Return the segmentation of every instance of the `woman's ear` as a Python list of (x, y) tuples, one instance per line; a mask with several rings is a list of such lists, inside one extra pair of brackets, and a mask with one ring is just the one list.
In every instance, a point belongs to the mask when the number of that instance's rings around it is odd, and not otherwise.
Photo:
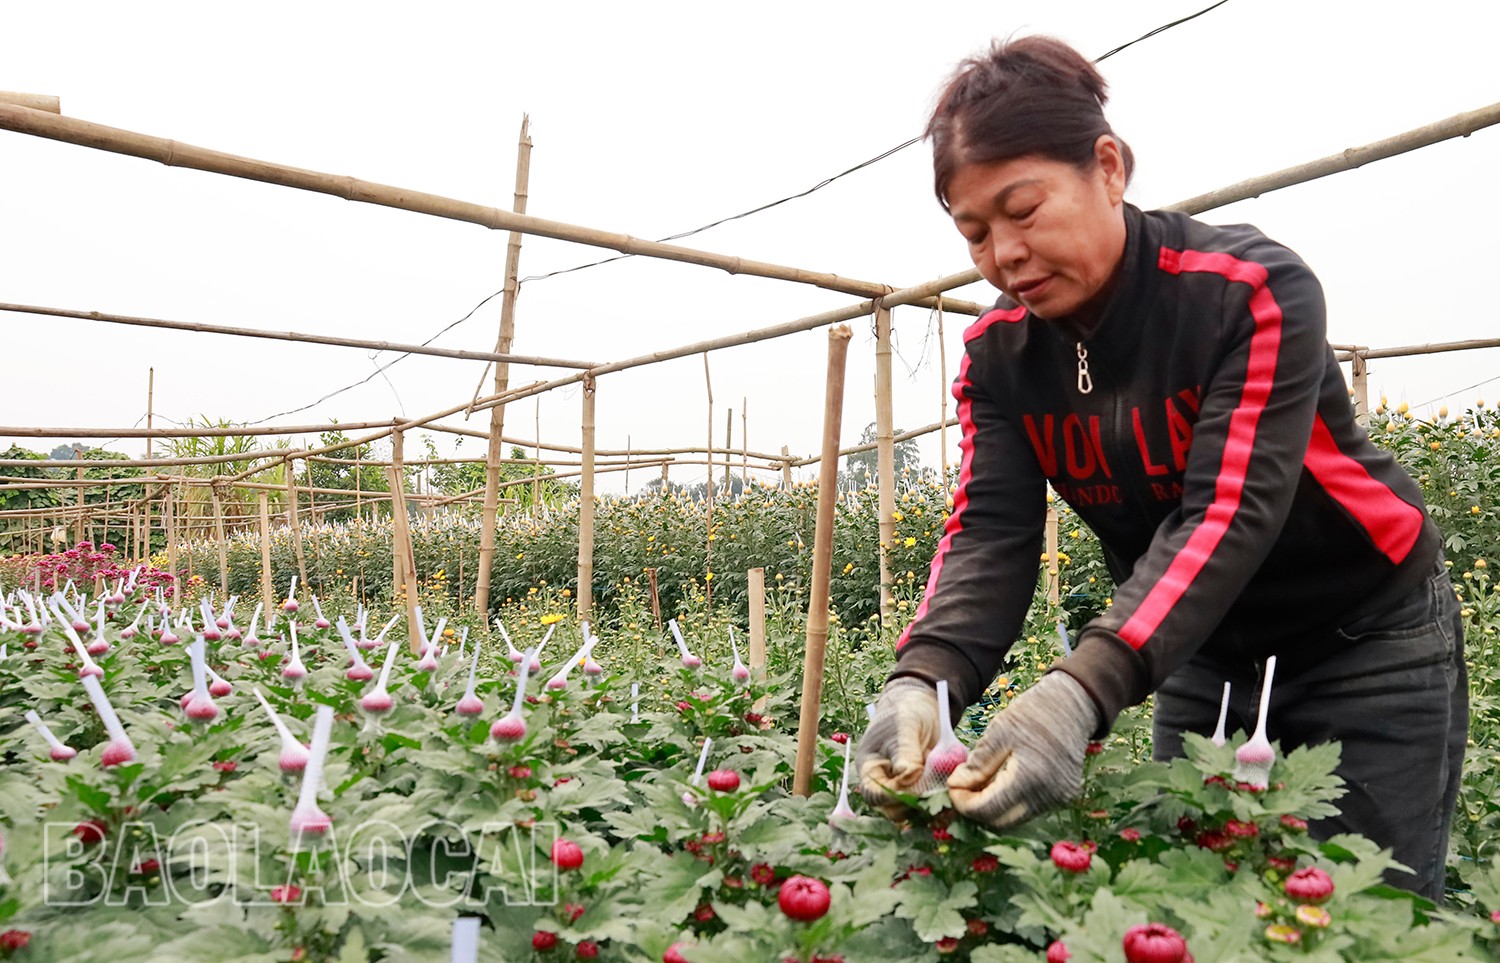
[(1111, 134), (1102, 134), (1096, 139), (1094, 151), (1098, 168), (1104, 179), (1104, 185), (1111, 204), (1122, 204), (1126, 186), (1126, 166), (1120, 144)]

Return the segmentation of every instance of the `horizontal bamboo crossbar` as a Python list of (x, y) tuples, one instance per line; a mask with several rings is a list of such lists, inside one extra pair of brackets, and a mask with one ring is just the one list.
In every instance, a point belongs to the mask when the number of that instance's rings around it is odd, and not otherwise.
[(1351, 360), (1355, 352), (1367, 360), (1452, 352), (1457, 351), (1485, 349), (1500, 347), (1500, 339), (1490, 338), (1441, 343), (1433, 343), (1372, 349), (1363, 347), (1336, 346), (1336, 350), (1343, 349), (1338, 356), (1341, 361)]
[(1192, 214), (1199, 213), (1341, 172), (1458, 137), (1466, 137), (1478, 130), (1500, 123), (1500, 102), (1456, 115), (1384, 139), (1265, 175), (1252, 178), (1182, 201), (1166, 209)]
[(454, 359), (512, 363), (536, 366), (586, 369), (592, 366), (592, 362), (513, 354), (443, 348), (424, 345), (360, 339), (286, 331), (279, 331), (150, 318), (115, 314), (0, 302), (0, 311), (14, 313), (64, 318), (183, 331), (356, 348), (370, 350), (434, 356)]
[[(476, 224), (494, 230), (541, 236), (613, 250), (623, 254), (641, 255), (720, 269), (728, 273), (750, 275), (811, 285), (848, 294), (876, 296), (889, 289), (888, 285), (699, 250), (555, 221), (502, 209), (340, 175), (318, 172), (216, 151), (163, 138), (7, 104), (0, 104), (0, 129), (156, 161), (167, 166), (194, 169), (335, 196), (341, 198)], [(972, 302), (943, 299), (943, 311), (977, 316), (984, 308)], [(929, 297), (928, 307), (937, 307), (937, 299)]]
[(10, 104), (55, 114), (60, 114), (60, 98), (56, 96), (4, 91), (0, 91), (0, 104)]
[[(959, 423), (958, 418), (951, 418), (944, 422), (937, 422), (918, 428), (896, 434), (892, 439), (893, 443), (898, 443), (927, 435), (947, 427), (956, 427)], [(876, 441), (853, 446), (839, 451), (839, 456), (843, 457), (876, 449), (880, 443)], [(816, 455), (785, 462), (792, 467), (801, 467), (821, 462), (821, 455)]]

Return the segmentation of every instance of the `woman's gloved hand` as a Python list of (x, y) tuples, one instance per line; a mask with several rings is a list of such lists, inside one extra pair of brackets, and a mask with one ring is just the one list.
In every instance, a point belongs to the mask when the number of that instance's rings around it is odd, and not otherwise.
[(1082, 773), (1087, 744), (1100, 719), (1092, 699), (1077, 681), (1062, 671), (1052, 671), (1031, 688), (1016, 696), (992, 721), (978, 744), (971, 749), (967, 761), (952, 773), (948, 780), (948, 791), (955, 808), (966, 817), (997, 829), (1007, 828), (1077, 798), (1082, 788)]
[(874, 717), (858, 745), (856, 760), (861, 792), (866, 802), (880, 809), (891, 819), (902, 819), (905, 809), (890, 792), (913, 793), (923, 774), (926, 757), (939, 738), (939, 714), (935, 687), (925, 680), (909, 677), (899, 677), (888, 682), (876, 705)]

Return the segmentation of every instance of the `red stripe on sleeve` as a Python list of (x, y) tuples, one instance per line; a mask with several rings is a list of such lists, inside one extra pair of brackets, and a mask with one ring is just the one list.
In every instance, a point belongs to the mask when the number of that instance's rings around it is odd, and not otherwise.
[(1163, 247), (1158, 266), (1167, 273), (1197, 272), (1218, 274), (1231, 282), (1244, 282), (1253, 288), (1248, 305), (1254, 322), (1245, 381), (1239, 403), (1232, 414), (1216, 482), (1215, 496), (1195, 530), (1118, 634), (1135, 649), (1143, 647), (1205, 567), (1230, 526), (1240, 505), (1259, 420), (1273, 387), (1281, 336), (1282, 312), (1266, 284), (1268, 274), (1264, 266), (1219, 252), (1175, 251)]
[[(961, 459), (959, 479), (953, 495), (954, 507), (945, 524), (944, 535), (940, 541), (931, 564), (929, 578), (923, 597), (912, 620), (903, 631), (897, 643), (898, 650), (905, 646), (913, 629), (927, 613), (930, 601), (935, 593), (946, 556), (956, 535), (963, 530), (963, 513), (969, 502), (968, 485), (972, 477), (975, 426), (972, 417), (972, 403), (965, 390), (972, 385), (969, 378), (970, 356), (967, 351), (960, 365), (960, 373), (951, 391), (958, 403), (957, 414), (962, 432), (960, 443)], [(1025, 317), (1026, 308), (1020, 307), (1011, 310), (995, 309), (982, 316), (964, 332), (965, 344), (981, 336), (989, 327), (998, 322), (1015, 323)]]
[(1315, 420), (1304, 464), (1326, 492), (1366, 530), (1375, 546), (1394, 564), (1400, 564), (1405, 559), (1420, 536), (1424, 519), (1422, 511), (1399, 497), (1386, 485), (1374, 479), (1363, 465), (1340, 450), (1323, 418), (1320, 414)]

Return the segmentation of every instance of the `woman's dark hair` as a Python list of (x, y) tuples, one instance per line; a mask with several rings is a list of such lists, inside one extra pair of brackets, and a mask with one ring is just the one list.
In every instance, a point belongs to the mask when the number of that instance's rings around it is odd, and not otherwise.
[[(991, 163), (1028, 155), (1038, 155), (1071, 164), (1085, 171), (1095, 164), (1095, 145), (1100, 134), (1114, 135), (1103, 113), (1108, 87), (1094, 65), (1066, 43), (1052, 37), (1030, 36), (1008, 41), (996, 41), (987, 53), (961, 62), (939, 99), (924, 134), (933, 143), (935, 191), (943, 208), (948, 209), (947, 188), (958, 168), (965, 163)], [(1134, 169), (1133, 154), (1118, 136), (1127, 180)]]

